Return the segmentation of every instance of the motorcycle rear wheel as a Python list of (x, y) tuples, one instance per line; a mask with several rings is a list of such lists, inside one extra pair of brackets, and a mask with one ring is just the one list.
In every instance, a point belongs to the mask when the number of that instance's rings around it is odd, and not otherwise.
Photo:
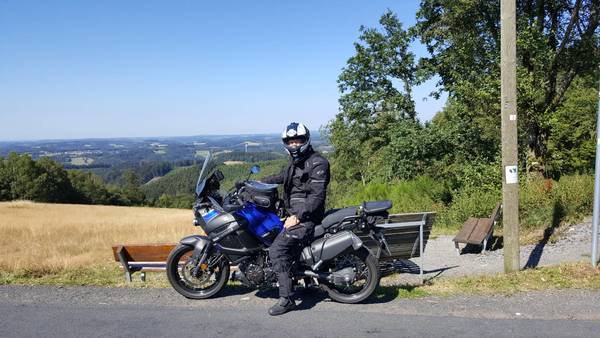
[[(193, 275), (193, 270), (195, 266), (192, 261), (191, 256), (194, 248), (189, 246), (180, 245), (171, 252), (167, 261), (166, 271), (168, 279), (171, 285), (175, 290), (186, 298), (195, 299), (206, 299), (214, 296), (223, 288), (229, 277), (229, 262), (224, 257), (212, 267), (205, 267), (199, 271), (198, 277)], [(214, 257), (208, 257), (207, 261), (210, 262)]]
[(372, 295), (379, 283), (380, 279), (379, 267), (377, 259), (365, 248), (362, 248), (357, 251), (352, 252), (335, 259), (329, 264), (329, 272), (334, 272), (345, 268), (352, 267), (357, 274), (356, 279), (350, 285), (344, 286), (336, 285), (332, 283), (325, 283), (321, 284), (322, 289), (327, 292), (330, 298), (338, 302), (351, 304), (363, 301)]

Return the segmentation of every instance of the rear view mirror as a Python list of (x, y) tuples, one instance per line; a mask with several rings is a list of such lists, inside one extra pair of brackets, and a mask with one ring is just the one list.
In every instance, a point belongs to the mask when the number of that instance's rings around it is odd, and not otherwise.
[(250, 172), (253, 174), (258, 174), (260, 171), (260, 166), (256, 165), (250, 168)]

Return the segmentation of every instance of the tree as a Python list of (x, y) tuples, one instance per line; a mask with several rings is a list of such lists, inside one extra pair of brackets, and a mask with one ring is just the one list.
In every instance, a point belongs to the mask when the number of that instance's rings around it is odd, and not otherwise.
[(91, 173), (79, 171), (69, 171), (69, 177), (73, 186), (77, 193), (77, 199), (78, 203), (89, 204), (123, 204), (114, 201), (118, 200), (118, 195), (116, 196), (108, 191), (106, 186), (100, 177)]
[(139, 177), (135, 172), (135, 171), (130, 169), (125, 171), (122, 176), (123, 186), (122, 194), (122, 198), (126, 204), (131, 205), (139, 205), (143, 203), (145, 199), (144, 192), (140, 188), (140, 181)]
[(35, 164), (38, 169), (38, 176), (33, 179), (31, 190), (28, 194), (31, 200), (43, 202), (75, 202), (75, 192), (67, 173), (61, 165), (47, 157), (42, 157)]
[[(590, 75), (597, 71), (600, 60), (600, 49), (597, 31), (600, 18), (600, 3), (596, 0), (517, 0), (517, 6), (518, 104), (520, 136), (522, 150), (531, 161), (544, 162), (549, 159), (548, 142), (552, 132), (551, 125), (546, 123), (565, 101), (565, 95), (576, 78)], [(453, 100), (466, 108), (459, 113), (461, 120), (471, 121), (472, 127), (483, 131), (481, 137), (485, 144), (499, 143), (500, 111), (499, 100), (499, 2), (480, 0), (423, 0), (417, 16), (418, 22), (411, 31), (426, 45), (431, 57), (420, 59), (420, 65), (425, 74), (439, 76), (438, 91), (446, 91)], [(485, 151), (481, 146), (474, 151)]]
[(5, 160), (4, 158), (0, 156), (0, 201), (5, 201), (10, 199), (11, 194), (10, 187), (10, 183), (8, 174), (8, 170), (6, 168)]
[(6, 179), (8, 182), (8, 194), (9, 200), (26, 199), (32, 200), (35, 196), (33, 193), (34, 187), (34, 181), (40, 174), (38, 168), (29, 155), (19, 155), (15, 152), (11, 152), (5, 162), (4, 170)]
[(552, 114), (550, 119), (545, 121), (547, 130), (551, 130), (547, 144), (548, 158), (546, 167), (556, 177), (562, 174), (591, 172), (595, 162), (596, 137), (595, 133), (598, 102), (597, 92), (593, 78), (577, 78), (566, 93), (564, 103)]
[(338, 79), (339, 88), (342, 94), (339, 100), (340, 110), (333, 121), (328, 124), (326, 132), (335, 149), (333, 157), (332, 170), (338, 179), (361, 179), (364, 183), (384, 171), (382, 157), (385, 152), (385, 148), (390, 142), (390, 135), (388, 131), (392, 125), (402, 120), (415, 121), (414, 103), (411, 96), (411, 87), (417, 82), (417, 78), (414, 55), (408, 50), (411, 39), (408, 32), (404, 30), (396, 15), (389, 11), (380, 18), (381, 30), (361, 26), (359, 40), (354, 45), (356, 54), (350, 58)]

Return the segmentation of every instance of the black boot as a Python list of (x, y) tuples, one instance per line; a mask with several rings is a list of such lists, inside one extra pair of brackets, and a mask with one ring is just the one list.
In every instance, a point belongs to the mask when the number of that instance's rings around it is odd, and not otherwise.
[(295, 309), (296, 307), (295, 301), (289, 298), (281, 297), (280, 297), (277, 303), (269, 309), (268, 313), (273, 316), (275, 316), (283, 314), (287, 312)]

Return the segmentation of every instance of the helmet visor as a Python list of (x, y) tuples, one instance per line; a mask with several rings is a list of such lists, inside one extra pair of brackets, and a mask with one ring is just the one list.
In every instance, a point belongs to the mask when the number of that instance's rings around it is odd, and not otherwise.
[(298, 137), (293, 137), (284, 139), (284, 143), (287, 145), (302, 145), (305, 143), (306, 143), (307, 138), (305, 136), (302, 136)]

